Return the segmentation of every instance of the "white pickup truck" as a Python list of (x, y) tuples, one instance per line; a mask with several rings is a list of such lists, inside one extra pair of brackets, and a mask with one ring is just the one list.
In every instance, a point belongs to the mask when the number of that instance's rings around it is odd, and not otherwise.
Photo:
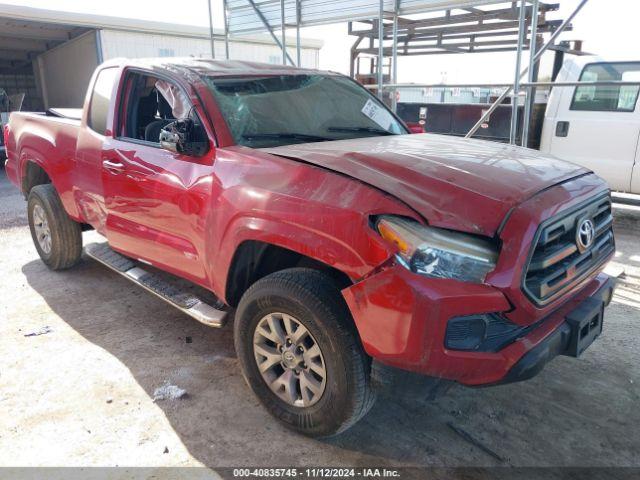
[[(612, 189), (620, 192), (640, 194), (640, 106), (638, 100), (640, 86), (581, 86), (553, 88), (550, 94), (544, 118), (540, 147), (541, 151), (586, 167), (607, 181)], [(592, 55), (567, 59), (555, 81), (640, 81), (640, 61), (611, 62)]]

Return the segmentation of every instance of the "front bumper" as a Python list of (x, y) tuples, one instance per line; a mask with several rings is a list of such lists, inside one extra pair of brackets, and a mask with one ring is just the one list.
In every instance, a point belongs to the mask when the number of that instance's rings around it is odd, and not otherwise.
[(548, 361), (558, 355), (567, 353), (571, 337), (568, 319), (584, 302), (606, 304), (613, 292), (613, 281), (606, 274), (600, 274), (584, 286), (576, 295), (538, 322), (531, 331), (496, 352), (459, 351), (447, 349), (444, 340), (448, 320), (454, 317), (474, 314), (510, 311), (512, 307), (500, 290), (492, 286), (439, 279), (430, 279), (413, 274), (400, 265), (394, 265), (344, 290), (343, 295), (351, 311), (366, 352), (375, 359), (386, 365), (435, 377), (453, 380), (469, 386), (477, 386), (525, 380), (539, 372)]
[(584, 351), (602, 332), (603, 325), (604, 309), (611, 301), (615, 284), (613, 278), (607, 278), (604, 284), (592, 295), (582, 300), (575, 309), (568, 313), (564, 322), (543, 341), (524, 355), (509, 371), (499, 383), (509, 383), (526, 380), (533, 377), (542, 370), (547, 363), (557, 356), (561, 355), (579, 357)]

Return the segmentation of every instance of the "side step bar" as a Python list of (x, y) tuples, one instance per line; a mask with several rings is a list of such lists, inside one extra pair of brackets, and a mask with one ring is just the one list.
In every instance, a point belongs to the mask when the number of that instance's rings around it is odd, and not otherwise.
[(134, 282), (205, 325), (213, 327), (223, 327), (228, 312), (222, 309), (222, 304), (214, 306), (210, 305), (191, 293), (181, 290), (159, 276), (141, 268), (137, 262), (116, 252), (106, 243), (93, 243), (84, 247), (87, 255)]

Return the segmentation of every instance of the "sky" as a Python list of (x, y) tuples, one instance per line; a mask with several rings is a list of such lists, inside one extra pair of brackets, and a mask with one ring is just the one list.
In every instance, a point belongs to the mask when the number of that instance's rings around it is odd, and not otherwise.
[[(638, 20), (640, 16), (640, 0), (590, 0), (573, 22), (574, 31), (564, 33), (560, 39), (584, 41), (583, 49), (612, 60), (640, 60), (640, 45), (637, 40)], [(504, 53), (457, 55), (434, 55), (418, 57), (400, 57), (398, 64), (398, 82), (431, 83), (444, 81), (448, 83), (513, 82), (515, 53)], [(194, 25), (208, 26), (208, 0), (112, 0), (106, 1), (84, 0), (5, 0), (2, 3), (30, 6), (40, 8), (136, 18)], [(324, 40), (324, 46), (320, 52), (320, 68), (349, 74), (349, 51), (354, 38), (347, 35), (347, 23), (302, 29), (302, 36)], [(547, 0), (548, 3), (559, 3), (561, 9), (548, 17), (563, 19), (571, 13), (580, 0)], [(222, 0), (212, 0), (214, 24), (215, 28), (223, 28), (222, 9)], [(541, 67), (541, 76), (548, 75), (551, 68), (552, 54), (546, 54)], [(526, 53), (522, 62), (528, 62)]]

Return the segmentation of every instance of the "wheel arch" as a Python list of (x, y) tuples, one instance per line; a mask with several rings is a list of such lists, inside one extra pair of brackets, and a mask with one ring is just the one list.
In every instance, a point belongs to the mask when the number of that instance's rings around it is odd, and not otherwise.
[(32, 188), (38, 185), (48, 184), (53, 183), (51, 177), (44, 166), (42, 162), (32, 158), (23, 158), (22, 164), (21, 187), (23, 195), (27, 198)]
[(287, 269), (299, 267), (308, 268), (323, 272), (334, 281), (340, 290), (344, 289), (353, 284), (352, 279), (344, 272), (322, 261), (286, 247), (280, 245), (259, 240), (245, 240), (239, 244), (234, 253), (228, 271), (225, 286), (225, 299), (228, 304), (235, 307), (246, 290), (256, 282), (270, 274)]
[(74, 164), (71, 160), (67, 159), (63, 161), (49, 161), (40, 148), (25, 147), (21, 149), (18, 162), (20, 175), (19, 180), (20, 188), (26, 200), (32, 188), (38, 185), (51, 184), (59, 196), (68, 215), (75, 221), (82, 223), (82, 219), (79, 212), (72, 193), (72, 171)]

